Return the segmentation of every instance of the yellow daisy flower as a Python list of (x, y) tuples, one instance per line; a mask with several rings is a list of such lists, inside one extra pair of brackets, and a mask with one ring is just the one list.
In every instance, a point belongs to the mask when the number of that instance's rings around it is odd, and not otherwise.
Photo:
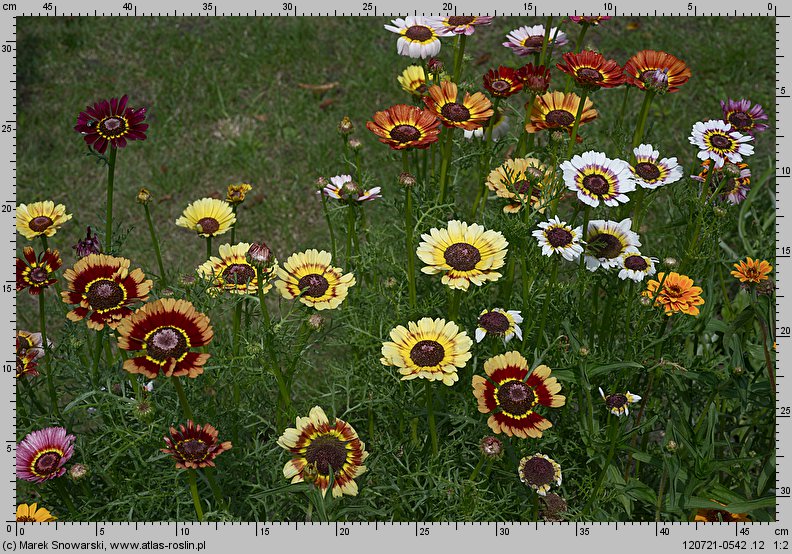
[(32, 240), (39, 236), (52, 237), (60, 227), (60, 226), (72, 218), (72, 214), (66, 214), (66, 209), (64, 205), (60, 204), (56, 205), (51, 201), (42, 201), (29, 204), (19, 204), (16, 209), (16, 225), (17, 231), (28, 239)]
[(18, 505), (16, 513), (16, 522), (49, 522), (54, 521), (58, 518), (54, 516), (45, 508), (38, 508), (37, 503), (31, 504), (22, 504)]
[(218, 236), (230, 230), (236, 219), (231, 206), (228, 202), (212, 198), (203, 198), (192, 203), (185, 209), (182, 216), (176, 220), (176, 225), (195, 231), (200, 235), (206, 237)]
[(226, 200), (229, 204), (235, 205), (244, 202), (247, 193), (252, 190), (252, 186), (247, 183), (241, 183), (239, 184), (234, 184), (228, 185)]
[[(219, 247), (219, 258), (213, 256), (196, 269), (199, 276), (210, 282), (209, 292), (227, 291), (238, 294), (257, 294), (259, 273), (256, 268), (247, 260), (247, 253), (250, 247), (249, 243), (240, 242), (234, 245), (227, 243)], [(272, 286), (270, 282), (275, 272), (275, 266), (271, 265), (264, 278), (263, 293), (268, 292)]]
[(343, 270), (331, 266), (332, 257), (329, 252), (310, 249), (304, 252), (296, 253), (289, 257), (282, 268), (276, 268), (278, 279), (274, 284), (284, 298), (289, 299), (299, 298), (302, 303), (318, 310), (337, 308), (347, 296), (349, 288), (357, 283), (352, 273), (343, 274)]
[(502, 210), (507, 213), (518, 213), (524, 205), (528, 205), (543, 213), (545, 207), (542, 195), (544, 188), (552, 183), (552, 169), (549, 169), (536, 158), (519, 158), (507, 160), (500, 166), (490, 172), (485, 185), (499, 197), (508, 199), (509, 203)]

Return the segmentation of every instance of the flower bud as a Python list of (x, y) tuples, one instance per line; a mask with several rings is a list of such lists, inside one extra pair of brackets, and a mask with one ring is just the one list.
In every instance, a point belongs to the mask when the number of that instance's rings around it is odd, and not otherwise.
[(649, 297), (642, 296), (639, 300), (639, 301), (643, 306), (647, 306), (647, 307), (652, 305), (652, 298), (647, 298)]
[(564, 141), (568, 137), (567, 133), (561, 130), (555, 130), (550, 134), (550, 138), (552, 142), (559, 143)]
[(588, 356), (590, 352), (588, 348), (585, 346), (581, 346), (578, 352), (581, 357), (586, 357)]
[(673, 453), (677, 451), (678, 448), (678, 444), (673, 440), (669, 440), (666, 444), (666, 448), (669, 452)]
[(344, 116), (338, 126), (338, 132), (343, 136), (348, 135), (354, 131), (354, 126), (349, 117), (348, 116)]
[(723, 170), (725, 174), (731, 177), (739, 177), (741, 173), (741, 169), (735, 164), (731, 162), (726, 162), (724, 165)]
[(148, 204), (152, 200), (152, 196), (150, 192), (145, 188), (141, 188), (138, 193), (136, 199), (137, 202), (144, 205)]
[(75, 481), (77, 481), (84, 478), (88, 475), (89, 471), (88, 467), (80, 463), (76, 463), (70, 468), (68, 472), (70, 477)]
[(674, 269), (678, 267), (679, 266), (679, 262), (676, 258), (672, 257), (667, 257), (663, 260), (663, 264), (670, 269)]
[(715, 206), (713, 209), (713, 213), (718, 217), (723, 217), (727, 215), (727, 210), (720, 206)]
[(150, 401), (146, 400), (142, 400), (135, 405), (135, 412), (140, 419), (145, 420), (149, 420), (153, 416), (154, 412), (154, 406)]
[(427, 67), (430, 72), (435, 74), (439, 73), (443, 71), (444, 67), (443, 61), (436, 57), (430, 57), (427, 63)]
[(319, 176), (315, 181), (315, 187), (318, 191), (322, 191), (328, 184), (328, 182), (326, 178), (322, 176)]
[(361, 141), (355, 138), (351, 138), (353, 139), (350, 139), (348, 144), (351, 149), (354, 150), (358, 150), (362, 145)]
[(399, 174), (398, 180), (399, 184), (406, 187), (411, 187), (416, 185), (417, 181), (415, 177), (411, 173), (407, 172), (403, 172)]
[(244, 202), (247, 193), (252, 190), (252, 186), (247, 183), (242, 183), (240, 184), (234, 184), (228, 185), (227, 190), (226, 201), (233, 206)]
[(775, 281), (771, 278), (767, 278), (769, 279), (759, 282), (756, 287), (757, 294), (767, 296), (772, 296), (775, 291)]
[(503, 454), (503, 444), (501, 440), (493, 436), (484, 436), (480, 442), (480, 450), (482, 455), (493, 460), (498, 460), (502, 458)]
[(313, 330), (317, 330), (321, 329), (324, 325), (325, 321), (324, 317), (314, 312), (308, 319), (308, 324)]
[(741, 375), (746, 372), (745, 371), (744, 367), (739, 365), (732, 367), (732, 373), (737, 376)]
[(272, 261), (272, 255), (271, 251), (263, 241), (259, 243), (252, 243), (249, 248), (247, 253), (247, 257), (251, 264), (258, 266), (268, 266)]
[(98, 238), (94, 234), (92, 237), (92, 231), (90, 225), (87, 229), (87, 234), (85, 239), (79, 240), (77, 244), (73, 246), (77, 256), (82, 258), (91, 254), (97, 254), (101, 253), (101, 245)]

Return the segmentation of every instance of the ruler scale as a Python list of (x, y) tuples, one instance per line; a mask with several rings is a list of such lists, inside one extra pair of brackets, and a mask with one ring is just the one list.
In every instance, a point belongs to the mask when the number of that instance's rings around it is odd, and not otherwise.
[(386, 552), (406, 547), (420, 552), (441, 549), (479, 550), (506, 547), (528, 552), (541, 547), (565, 553), (576, 547), (590, 551), (637, 550), (646, 553), (692, 550), (753, 550), (780, 551), (792, 549), (792, 469), (786, 467), (792, 456), (792, 392), (785, 382), (786, 358), (792, 360), (789, 328), (792, 324), (792, 291), (786, 294), (788, 268), (792, 268), (792, 146), (792, 129), (785, 119), (792, 101), (792, 53), (792, 6), (777, 2), (739, 3), (732, 0), (667, 0), (660, 5), (644, 1), (626, 3), (593, 1), (536, 2), (510, 1), (486, 2), (489, 15), (520, 17), (536, 23), (548, 15), (606, 15), (630, 17), (677, 16), (747, 16), (775, 18), (776, 36), (776, 177), (776, 254), (775, 277), (777, 286), (776, 325), (778, 332), (776, 416), (776, 521), (771, 523), (569, 522), (372, 522), (364, 523), (240, 522), (91, 522), (17, 523), (13, 518), (16, 501), (15, 457), (15, 387), (12, 357), (16, 317), (16, 299), (12, 259), (15, 255), (16, 155), (16, 59), (16, 18), (22, 16), (53, 17), (76, 16), (99, 17), (246, 17), (365, 16), (378, 19), (371, 24), (387, 23), (386, 18), (408, 15), (447, 15), (480, 13), (483, 5), (469, 0), (438, 1), (432, 0), (373, 1), (337, 0), (330, 4), (314, 0), (296, 0), (259, 3), (248, 0), (192, 1), (158, 0), (95, 2), (88, 0), (19, 0), (0, 3), (0, 60), (6, 77), (0, 86), (2, 132), (0, 140), (5, 169), (4, 194), (0, 209), (0, 218), (10, 240), (0, 241), (0, 253), (8, 262), (3, 283), (3, 302), (8, 323), (2, 330), (10, 345), (2, 368), (6, 386), (0, 388), (0, 398), (5, 409), (3, 421), (2, 481), (0, 500), (3, 514), (3, 551), (66, 550), (89, 552), (139, 550), (227, 552), (251, 546), (262, 551), (315, 547), (327, 552), (385, 548)]

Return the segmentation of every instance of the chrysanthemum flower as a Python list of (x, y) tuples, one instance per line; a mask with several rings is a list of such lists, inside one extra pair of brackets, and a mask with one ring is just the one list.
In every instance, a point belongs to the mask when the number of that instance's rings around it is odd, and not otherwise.
[(126, 371), (143, 375), (150, 379), (154, 379), (159, 375), (180, 377), (185, 376), (193, 378), (203, 373), (203, 366), (209, 358), (211, 354), (194, 352), (192, 349), (207, 345), (214, 336), (209, 317), (197, 311), (190, 302), (182, 299), (164, 298), (146, 304), (130, 316), (122, 320), (117, 328), (119, 348), (129, 351), (140, 351), (141, 355), (126, 360), (123, 366)]
[(178, 430), (171, 426), (169, 436), (162, 437), (168, 447), (160, 451), (164, 453), (171, 455), (176, 462), (176, 469), (196, 469), (215, 466), (214, 459), (223, 452), (232, 449), (231, 441), (219, 442), (218, 438), (219, 434), (216, 428), (208, 424), (196, 425), (189, 419), (186, 426), (180, 423)]
[[(416, 65), (411, 65), (404, 70), (401, 75), (397, 76), (398, 81), (404, 91), (414, 96), (423, 96), (427, 91), (429, 87), (436, 83), (434, 74), (430, 73), (427, 75), (422, 66)], [(448, 77), (443, 75), (440, 80), (448, 80)]]
[[(24, 354), (30, 351), (36, 359), (40, 358), (44, 356), (44, 351), (41, 333), (34, 333), (23, 330), (16, 330), (16, 345), (17, 355)], [(51, 343), (48, 339), (48, 344)]]
[(438, 140), (440, 122), (431, 111), (426, 111), (410, 105), (398, 104), (384, 111), (376, 112), (373, 117), (373, 121), (368, 121), (365, 126), (379, 137), (380, 142), (388, 145), (393, 149), (400, 150), (408, 148), (414, 148), (425, 149)]
[(232, 205), (240, 204), (246, 199), (246, 195), (254, 188), (248, 183), (241, 183), (239, 184), (232, 184), (228, 185), (227, 190), (226, 202)]
[[(510, 120), (509, 118), (502, 109), (499, 108), (492, 117), (494, 119), (491, 137), (494, 142), (504, 137), (508, 133)], [(463, 135), (465, 139), (471, 139), (475, 138), (486, 139), (486, 130), (489, 126), (489, 121), (483, 126), (472, 131), (466, 130), (463, 131)]]
[(716, 168), (722, 167), (726, 161), (738, 163), (743, 161), (743, 156), (751, 156), (754, 152), (754, 146), (747, 143), (753, 140), (753, 136), (742, 134), (732, 129), (731, 125), (721, 120), (712, 120), (705, 122), (696, 122), (689, 138), (690, 143), (699, 148), (698, 158), (702, 160), (710, 159), (714, 161)]
[[(539, 131), (561, 129), (571, 134), (572, 129), (581, 99), (576, 93), (565, 93), (558, 91), (552, 91), (541, 96), (537, 96), (531, 109), (530, 120), (525, 128), (528, 133), (534, 133)], [(587, 98), (585, 102), (579, 125), (581, 126), (592, 121), (597, 117), (598, 113), (593, 107), (592, 102)]]
[(519, 325), (524, 320), (521, 316), (521, 312), (512, 310), (507, 311), (501, 308), (495, 308), (491, 310), (484, 309), (479, 316), (475, 333), (476, 343), (481, 342), (487, 334), (490, 334), (503, 339), (504, 342), (509, 342), (515, 335), (519, 340), (523, 340), (522, 331)]
[(518, 474), (522, 482), (536, 491), (539, 496), (545, 496), (553, 484), (560, 487), (562, 480), (561, 466), (552, 459), (542, 453), (538, 453), (531, 456), (523, 457), (520, 461), (518, 470)]
[(68, 288), (60, 293), (64, 303), (77, 306), (66, 315), (70, 321), (79, 321), (86, 318), (88, 327), (95, 330), (102, 330), (106, 324), (112, 329), (116, 329), (122, 319), (132, 314), (131, 304), (147, 301), (153, 284), (152, 280), (146, 280), (144, 274), (138, 267), (130, 271), (130, 260), (102, 254), (92, 254), (77, 261), (73, 267), (63, 273)]
[(500, 65), (497, 70), (489, 70), (483, 77), (483, 86), (493, 97), (506, 98), (522, 91), (523, 85), (515, 69)]
[(642, 255), (637, 248), (628, 248), (621, 256), (619, 260), (620, 264), (619, 278), (623, 280), (630, 279), (636, 282), (641, 282), (645, 277), (654, 275), (656, 271), (655, 266), (659, 259)]
[(303, 252), (292, 254), (283, 266), (276, 268), (278, 279), (274, 284), (284, 298), (289, 299), (299, 298), (300, 302), (310, 307), (320, 310), (337, 308), (344, 300), (348, 293), (348, 289), (356, 284), (355, 276), (351, 273), (344, 274), (342, 269), (331, 266), (332, 258), (331, 254), (323, 250), (310, 249)]
[(440, 36), (448, 36), (450, 32), (441, 30), (432, 23), (429, 18), (418, 16), (408, 16), (404, 18), (398, 18), (392, 21), (392, 25), (384, 25), (385, 29), (400, 35), (397, 44), (397, 52), (401, 55), (424, 59), (438, 54), (441, 48)]
[(562, 407), (566, 400), (565, 396), (557, 394), (562, 388), (555, 377), (551, 377), (551, 368), (541, 365), (530, 371), (527, 361), (520, 353), (513, 351), (488, 359), (484, 365), (487, 378), (475, 374), (472, 381), (474, 395), (477, 399), (479, 412), (490, 415), (488, 425), (494, 432), (524, 438), (541, 438), (542, 432), (552, 426), (551, 422), (535, 411), (537, 406), (552, 407)]
[(50, 522), (54, 521), (58, 518), (51, 514), (47, 509), (38, 507), (37, 502), (30, 505), (26, 504), (21, 504), (17, 506), (16, 515), (16, 522)]
[(650, 189), (655, 189), (665, 185), (679, 181), (683, 175), (683, 169), (677, 162), (677, 158), (665, 158), (658, 160), (660, 156), (659, 151), (649, 144), (641, 144), (633, 150), (636, 160), (635, 165), (630, 167), (635, 182), (643, 188)]
[(602, 22), (611, 19), (611, 16), (569, 16), (569, 20), (573, 22), (581, 25), (586, 24), (594, 26), (598, 26)]
[(753, 259), (749, 256), (745, 260), (741, 260), (739, 263), (733, 264), (734, 270), (729, 273), (742, 283), (759, 283), (768, 280), (768, 275), (773, 271), (773, 266), (766, 260)]
[(19, 204), (16, 209), (16, 228), (18, 232), (30, 240), (40, 236), (52, 237), (61, 226), (72, 218), (72, 214), (66, 214), (66, 207), (62, 204), (55, 205), (54, 202), (48, 200), (26, 204)]
[(66, 471), (65, 464), (73, 456), (75, 436), (68, 434), (63, 427), (48, 427), (29, 433), (16, 447), (16, 470), (17, 478), (36, 483), (40, 483), (62, 476)]
[(85, 110), (78, 115), (77, 123), (74, 129), (83, 135), (85, 142), (99, 153), (104, 154), (109, 144), (114, 148), (123, 148), (130, 140), (145, 140), (148, 124), (144, 123), (146, 112), (146, 108), (135, 109), (127, 106), (128, 96), (124, 95), (121, 99), (115, 98), (100, 101), (91, 106), (87, 106)]
[(90, 226), (87, 226), (86, 238), (78, 240), (77, 244), (73, 245), (72, 247), (77, 257), (82, 258), (92, 254), (97, 254), (101, 253), (101, 245), (99, 239), (96, 235), (92, 234), (92, 230)]
[(417, 322), (408, 322), (408, 329), (400, 325), (391, 330), (390, 335), (393, 342), (383, 342), (381, 364), (398, 367), (403, 380), (422, 378), (432, 381), (441, 381), (450, 387), (458, 380), (457, 369), (463, 367), (471, 357), (470, 349), (473, 343), (465, 331), (461, 331), (456, 323), (440, 319), (423, 318)]
[(589, 50), (584, 50), (578, 53), (566, 53), (562, 56), (563, 62), (556, 65), (558, 69), (571, 76), (580, 87), (591, 90), (602, 88), (611, 88), (619, 86), (624, 83), (624, 78), (622, 68), (616, 61), (606, 59), (602, 54)]
[(428, 109), (432, 113), (447, 127), (458, 127), (467, 130), (474, 130), (485, 125), (493, 114), (491, 102), (481, 93), (477, 92), (472, 95), (466, 92), (461, 103), (457, 102), (458, 90), (456, 84), (448, 81), (443, 81), (439, 85), (434, 85), (428, 89), (428, 94), (423, 100)]
[(720, 102), (723, 114), (723, 120), (731, 125), (733, 129), (743, 134), (749, 134), (754, 137), (757, 133), (763, 132), (768, 128), (768, 124), (758, 123), (758, 121), (767, 121), (768, 117), (760, 103), (752, 106), (750, 100), (746, 99), (736, 100), (728, 99), (727, 103), (723, 101)]
[[(698, 306), (706, 303), (701, 296), (702, 288), (694, 286), (694, 282), (690, 277), (674, 272), (669, 273), (667, 277), (663, 271), (657, 274), (657, 280), (648, 280), (647, 289), (642, 292), (642, 296), (653, 299), (656, 306), (662, 306), (667, 317), (678, 312), (695, 316), (699, 314)], [(661, 282), (663, 287), (658, 292)]]
[(544, 188), (552, 181), (552, 170), (550, 170), (536, 158), (509, 158), (501, 165), (491, 171), (487, 178), (486, 186), (500, 197), (510, 201), (502, 210), (507, 213), (517, 213), (526, 205), (531, 207), (543, 214), (545, 207), (545, 202), (542, 196)]
[[(642, 50), (630, 58), (624, 66), (624, 71), (627, 83), (644, 90), (651, 90), (662, 93), (666, 92), (671, 93), (678, 91), (680, 87), (688, 81), (691, 75), (690, 70), (683, 61), (670, 54), (663, 51)], [(657, 79), (657, 72), (664, 74), (664, 80)]]
[(635, 191), (635, 183), (628, 163), (619, 159), (609, 159), (603, 152), (588, 151), (580, 155), (576, 155), (570, 160), (563, 162), (560, 167), (563, 172), (564, 181), (568, 189), (577, 193), (578, 199), (582, 202), (593, 207), (598, 207), (601, 202), (610, 207), (630, 201), (626, 193)]
[(616, 416), (629, 415), (629, 404), (639, 402), (642, 398), (641, 396), (632, 394), (628, 391), (625, 393), (618, 393), (605, 395), (601, 387), (600, 386), (599, 392), (609, 411)]
[(523, 84), (523, 90), (535, 95), (542, 95), (546, 93), (549, 87), (551, 76), (550, 71), (546, 66), (542, 65), (535, 66), (531, 62), (517, 69), (517, 76)]
[(205, 237), (217, 236), (230, 230), (236, 219), (231, 206), (227, 201), (211, 198), (204, 198), (191, 203), (184, 211), (181, 217), (176, 220), (176, 225), (192, 230)]
[[(697, 510), (694, 520), (696, 522), (751, 522), (752, 520), (747, 513), (732, 513), (725, 510), (709, 509), (702, 508)], [(712, 500), (717, 503), (725, 507), (725, 504)]]
[(381, 193), (381, 187), (374, 187), (370, 189), (365, 189), (353, 181), (351, 175), (337, 175), (330, 178), (330, 183), (325, 186), (319, 193), (347, 204), (360, 203), (373, 200), (382, 197)]
[[(723, 201), (726, 201), (733, 205), (737, 205), (747, 198), (747, 196), (751, 189), (751, 171), (749, 167), (746, 163), (740, 163), (736, 164), (725, 164), (721, 169), (715, 169), (715, 173), (710, 180), (710, 193), (713, 193), (720, 188), (719, 198)], [(704, 160), (699, 174), (690, 176), (692, 179), (704, 183), (708, 181), (708, 174), (712, 166), (712, 160)], [(732, 169), (732, 174), (727, 173), (726, 168)], [(725, 178), (727, 182), (721, 186)]]
[(18, 379), (25, 376), (34, 377), (39, 376), (37, 358), (36, 354), (34, 350), (24, 350), (20, 345), (20, 340), (17, 336), (16, 343), (16, 378)]
[[(544, 41), (545, 33), (545, 27), (542, 25), (536, 25), (531, 27), (527, 26), (521, 27), (510, 32), (507, 36), (507, 41), (501, 44), (510, 49), (518, 56), (527, 56), (527, 55), (541, 52)], [(554, 27), (550, 29), (548, 37), (548, 48), (554, 44), (557, 47), (568, 44), (568, 40), (565, 33), (559, 31)]]
[(550, 256), (555, 253), (559, 254), (565, 259), (569, 261), (574, 261), (583, 253), (582, 230), (582, 226), (573, 228), (568, 224), (560, 220), (558, 216), (555, 217), (545, 222), (541, 222), (537, 225), (541, 228), (533, 231), (532, 234), (537, 240), (538, 245), (542, 248), (543, 255)]
[(503, 457), (504, 451), (503, 442), (495, 436), (484, 436), (479, 443), (479, 448), (483, 456), (489, 459), (498, 460)]
[(629, 248), (642, 246), (637, 234), (631, 230), (631, 219), (627, 218), (619, 222), (600, 220), (593, 220), (589, 222), (587, 233), (587, 242), (585, 250), (585, 262), (588, 270), (594, 271), (598, 268), (610, 269), (619, 266), (621, 262), (621, 257)]
[(475, 27), (483, 25), (489, 25), (494, 18), (491, 16), (466, 16), (461, 16), (429, 17), (428, 20), (435, 28), (458, 35), (472, 35), (475, 31)]
[(332, 497), (340, 497), (346, 495), (355, 496), (359, 492), (355, 479), (365, 473), (367, 468), (363, 463), (368, 456), (364, 444), (350, 424), (337, 418), (332, 425), (321, 407), (315, 406), (310, 410), (309, 417), (296, 417), (296, 428), (287, 428), (276, 443), (294, 456), (283, 468), (284, 477), (295, 483), (310, 481), (326, 496), (332, 476)]
[(198, 275), (210, 283), (209, 291), (219, 292), (224, 291), (239, 294), (257, 294), (258, 288), (258, 281), (260, 277), (264, 278), (263, 290), (264, 294), (272, 288), (270, 281), (275, 275), (275, 266), (270, 266), (267, 274), (259, 275), (257, 268), (248, 261), (247, 255), (250, 248), (250, 243), (241, 242), (234, 245), (227, 243), (220, 246), (218, 250), (220, 258), (213, 256), (197, 268)]
[(58, 250), (47, 249), (36, 256), (32, 247), (23, 247), (23, 258), (16, 257), (16, 288), (17, 292), (27, 289), (30, 295), (38, 295), (45, 289), (57, 282), (55, 273), (63, 264)]
[(428, 234), (422, 234), (422, 241), (417, 248), (417, 255), (426, 265), (421, 271), (427, 274), (443, 273), (442, 283), (453, 289), (467, 290), (471, 283), (481, 287), (486, 281), (496, 281), (502, 276), (496, 270), (504, 266), (508, 243), (499, 231), (486, 230), (481, 225), (465, 223), (457, 220), (451, 220), (445, 229), (432, 228)]

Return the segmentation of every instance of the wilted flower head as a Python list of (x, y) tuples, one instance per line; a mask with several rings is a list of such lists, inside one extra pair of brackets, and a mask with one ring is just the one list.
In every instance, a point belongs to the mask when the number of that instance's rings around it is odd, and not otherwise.
[(226, 201), (233, 206), (244, 202), (247, 193), (252, 190), (252, 186), (247, 183), (241, 183), (239, 184), (230, 184), (227, 188), (227, 192)]
[(354, 125), (348, 116), (344, 116), (338, 126), (338, 132), (343, 136), (348, 135), (354, 131)]
[(484, 436), (480, 443), (480, 450), (483, 456), (496, 460), (501, 459), (503, 455), (503, 444), (501, 440), (493, 436)]
[(444, 67), (443, 61), (436, 57), (430, 57), (427, 63), (427, 67), (430, 72), (435, 73), (439, 73), (443, 71)]
[(357, 150), (362, 147), (362, 145), (361, 141), (355, 138), (353, 138), (349, 140), (348, 144), (350, 149), (355, 150)]
[(80, 463), (76, 463), (69, 469), (68, 473), (71, 478), (76, 481), (81, 479), (87, 476), (89, 472), (88, 467)]
[(326, 321), (324, 317), (317, 313), (313, 313), (308, 319), (308, 324), (312, 329), (317, 330), (321, 329)]
[(149, 190), (144, 187), (138, 191), (136, 198), (137, 202), (144, 205), (149, 203), (152, 199), (152, 196)]
[(398, 181), (400, 185), (407, 187), (411, 187), (416, 185), (417, 181), (414, 175), (408, 172), (403, 172), (399, 174)]
[(77, 244), (72, 247), (79, 258), (85, 257), (91, 254), (99, 254), (101, 251), (100, 241), (96, 235), (92, 235), (92, 231), (90, 226), (88, 226), (87, 231), (86, 238), (78, 241)]
[(543, 65), (534, 66), (531, 62), (517, 69), (517, 76), (521, 81), (523, 85), (523, 90), (529, 93), (537, 95), (542, 95), (547, 92), (551, 79), (550, 70)]

